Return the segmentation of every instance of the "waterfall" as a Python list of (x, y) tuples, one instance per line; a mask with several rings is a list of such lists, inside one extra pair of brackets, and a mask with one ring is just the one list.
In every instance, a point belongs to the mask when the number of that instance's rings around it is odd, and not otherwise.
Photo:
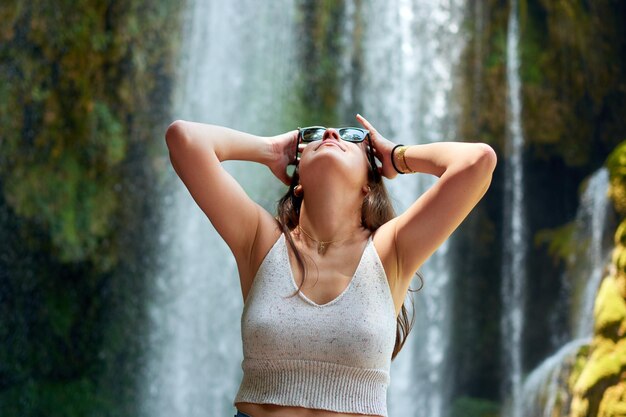
[(507, 134), (505, 150), (505, 177), (503, 229), (504, 252), (502, 262), (502, 287), (501, 291), (502, 307), (501, 324), (503, 371), (503, 397), (505, 401), (505, 415), (511, 417), (523, 417), (521, 400), (522, 390), (523, 355), (522, 348), (523, 334), (526, 272), (525, 263), (527, 249), (526, 245), (523, 185), (523, 151), (524, 141), (521, 120), (521, 85), (519, 71), (519, 29), (517, 0), (511, 0), (507, 38), (507, 84), (508, 88), (507, 127)]
[(607, 232), (608, 219), (611, 208), (610, 202), (607, 196), (609, 181), (609, 176), (607, 168), (602, 168), (592, 175), (582, 196), (576, 220), (577, 226), (575, 234), (575, 242), (584, 242), (584, 247), (580, 248), (580, 252), (588, 256), (578, 256), (573, 260), (578, 264), (573, 267), (572, 273), (574, 281), (574, 296), (577, 301), (574, 305), (573, 323), (575, 323), (574, 335), (579, 338), (591, 337), (593, 333), (593, 311), (596, 294), (603, 276), (603, 272), (608, 260), (609, 251), (608, 247), (611, 243), (611, 234)]
[[(459, 140), (454, 129), (457, 109), (451, 97), (454, 77), (453, 70), (458, 62), (464, 43), (461, 28), (465, 3), (461, 0), (428, 1), (424, 0), (378, 0), (362, 4), (362, 22), (376, 22), (366, 25), (362, 50), (363, 67), (360, 94), (348, 90), (363, 106), (362, 113), (387, 138), (396, 143), (413, 144), (449, 140)], [(440, 417), (448, 415), (452, 384), (449, 365), (449, 352), (452, 288), (447, 251), (448, 245), (444, 244), (421, 268), (425, 286), (420, 292), (414, 293), (416, 319), (414, 327), (403, 349), (392, 364), (389, 398), (389, 412), (391, 416), (419, 416)], [(400, 176), (387, 183), (397, 211), (402, 212), (435, 182), (433, 178), (420, 174)], [(412, 288), (419, 287), (419, 279), (413, 279)], [(350, 11), (354, 14), (354, 2), (348, 2)]]
[(553, 411), (559, 397), (562, 399), (568, 397), (566, 386), (562, 380), (564, 373), (571, 364), (570, 362), (578, 351), (581, 346), (590, 342), (590, 338), (579, 338), (571, 341), (564, 345), (555, 353), (546, 359), (535, 369), (530, 373), (524, 382), (522, 393), (522, 400), (520, 406), (521, 410), (520, 415), (531, 417), (554, 417)]
[[(242, 375), (241, 369), (242, 351), (240, 333), (240, 320), (243, 303), (235, 261), (228, 248), (217, 234), (204, 214), (195, 203), (181, 181), (176, 179), (163, 193), (162, 204), (169, 215), (164, 224), (160, 239), (166, 250), (163, 254), (165, 268), (154, 278), (152, 294), (148, 302), (151, 324), (146, 367), (143, 384), (142, 415), (147, 417), (174, 416), (203, 417), (233, 415), (232, 403)], [(286, 117), (292, 90), (292, 75), (296, 61), (294, 44), (295, 22), (295, 3), (289, 0), (264, 4), (262, 8), (255, 0), (220, 1), (197, 0), (189, 2), (184, 24), (183, 47), (178, 65), (180, 69), (172, 118), (220, 124), (257, 134), (276, 134), (296, 127)], [(226, 161), (225, 166), (254, 200), (273, 212), (275, 203), (284, 188), (264, 166)]]
[(572, 236), (572, 241), (576, 246), (569, 259), (567, 271), (563, 276), (564, 286), (569, 290), (567, 295), (571, 300), (572, 309), (573, 339), (544, 361), (530, 373), (524, 383), (523, 394), (524, 416), (552, 417), (558, 397), (564, 395), (561, 391), (564, 384), (560, 379), (580, 347), (590, 342), (593, 334), (593, 311), (595, 298), (610, 254), (612, 224), (610, 220), (612, 211), (607, 194), (609, 181), (607, 168), (601, 168), (590, 177), (581, 196)]

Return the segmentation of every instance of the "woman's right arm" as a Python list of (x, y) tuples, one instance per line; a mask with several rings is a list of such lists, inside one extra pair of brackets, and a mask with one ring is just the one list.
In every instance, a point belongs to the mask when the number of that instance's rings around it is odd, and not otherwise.
[(261, 137), (220, 126), (177, 120), (168, 127), (166, 134), (166, 141), (173, 167), (198, 205), (208, 217), (215, 228), (230, 248), (239, 264), (243, 260), (250, 261), (254, 244), (260, 234), (275, 228), (276, 223), (272, 215), (251, 199), (237, 182), (222, 166), (221, 162), (228, 160), (241, 160), (257, 162), (267, 165), (280, 180), (287, 184), (289, 180), (285, 168), (295, 157), (296, 130), (272, 137)]

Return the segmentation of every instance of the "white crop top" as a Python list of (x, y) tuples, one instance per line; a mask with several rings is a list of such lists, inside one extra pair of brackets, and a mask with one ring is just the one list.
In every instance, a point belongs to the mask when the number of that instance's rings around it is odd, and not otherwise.
[(243, 378), (233, 405), (242, 402), (295, 406), (349, 413), (373, 414), (387, 417), (387, 390), (390, 380), (390, 364), (396, 336), (396, 317), (394, 303), (384, 269), (370, 237), (350, 284), (338, 297), (321, 306), (309, 299), (301, 292), (288, 299), (297, 289), (290, 265), (285, 235), (281, 234), (263, 261), (255, 277), (244, 306), (241, 321), (243, 349)]

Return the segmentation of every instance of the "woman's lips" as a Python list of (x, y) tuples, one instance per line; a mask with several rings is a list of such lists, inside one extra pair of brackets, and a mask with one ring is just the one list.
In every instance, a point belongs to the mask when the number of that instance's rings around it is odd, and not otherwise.
[(320, 148), (322, 146), (335, 146), (339, 148), (343, 151), (345, 151), (336, 141), (328, 140), (324, 140), (318, 147), (316, 150)]

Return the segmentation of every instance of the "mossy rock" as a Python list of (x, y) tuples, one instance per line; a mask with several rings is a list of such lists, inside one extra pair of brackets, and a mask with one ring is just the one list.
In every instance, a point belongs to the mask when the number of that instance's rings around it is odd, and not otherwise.
[(568, 381), (568, 386), (570, 387), (570, 391), (573, 391), (573, 387), (575, 386), (576, 382), (579, 378), (585, 367), (587, 363), (589, 358), (589, 354), (591, 347), (588, 343), (587, 345), (583, 345), (579, 348), (573, 363)]
[(621, 246), (622, 248), (626, 247), (626, 221), (622, 221), (619, 225), (616, 231), (614, 239), (616, 245)]
[(594, 338), (592, 352), (590, 358), (577, 381), (573, 391), (577, 394), (586, 395), (591, 389), (601, 381), (615, 379), (626, 369), (626, 339), (622, 339), (616, 343), (608, 339)]
[(607, 389), (604, 394), (599, 408), (598, 417), (626, 417), (626, 372), (622, 374), (620, 383)]
[[(609, 171), (610, 179), (610, 186), (608, 194), (613, 201), (615, 208), (622, 216), (626, 215), (626, 141), (619, 144), (607, 158), (606, 165)], [(624, 226), (620, 224), (620, 229), (618, 229), (618, 234), (622, 239), (619, 240), (622, 241), (624, 234)]]
[(620, 293), (620, 289), (616, 284), (616, 278), (612, 275), (603, 280), (598, 293), (594, 309), (595, 325), (595, 332), (603, 334), (607, 337), (614, 339), (623, 337), (626, 332), (626, 302)]
[(570, 417), (582, 417), (599, 415), (597, 411), (604, 396), (610, 387), (620, 381), (626, 371), (626, 339), (622, 339), (616, 343), (608, 339), (596, 337), (592, 345), (592, 352), (573, 388), (573, 397), (570, 408)]

